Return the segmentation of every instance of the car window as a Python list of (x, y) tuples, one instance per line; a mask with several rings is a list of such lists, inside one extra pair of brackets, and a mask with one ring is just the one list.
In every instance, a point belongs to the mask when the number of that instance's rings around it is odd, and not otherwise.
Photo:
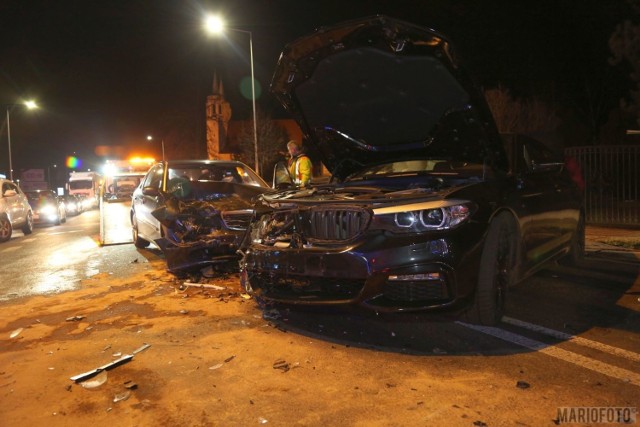
[(6, 192), (10, 190), (12, 190), (16, 192), (17, 193), (19, 193), (17, 186), (16, 186), (13, 184), (8, 182), (4, 182), (2, 186), (2, 193), (4, 196)]
[(144, 182), (143, 187), (151, 187), (159, 189), (161, 188), (162, 181), (163, 165), (156, 165), (151, 169), (145, 178)]

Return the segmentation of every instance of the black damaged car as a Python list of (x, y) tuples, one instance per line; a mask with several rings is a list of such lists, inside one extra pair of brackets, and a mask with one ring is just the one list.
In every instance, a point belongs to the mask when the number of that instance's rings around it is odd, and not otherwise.
[(253, 214), (253, 198), (271, 189), (253, 170), (243, 163), (235, 161), (201, 160), (168, 160), (152, 166), (133, 193), (130, 216), (135, 247), (144, 248), (153, 242), (164, 252), (169, 272), (179, 275), (199, 275), (206, 269), (237, 270), (238, 256), (237, 252)]
[[(307, 139), (332, 175), (330, 183), (303, 189), (289, 188), (261, 195), (256, 206), (257, 216), (250, 229), (241, 264), (241, 279), (247, 291), (267, 302), (306, 305), (355, 305), (379, 312), (453, 312), (474, 323), (493, 325), (502, 318), (507, 289), (545, 264), (560, 257), (577, 261), (584, 249), (584, 217), (580, 193), (561, 160), (536, 140), (512, 136), (505, 139), (499, 135), (482, 94), (472, 83), (448, 38), (435, 31), (380, 15), (323, 28), (286, 46), (281, 56), (270, 89), (299, 123)], [(286, 167), (275, 172), (280, 188), (286, 187)]]

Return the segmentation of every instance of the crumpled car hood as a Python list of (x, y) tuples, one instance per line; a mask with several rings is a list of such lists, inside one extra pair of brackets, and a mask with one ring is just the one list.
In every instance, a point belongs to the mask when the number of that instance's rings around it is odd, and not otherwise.
[(364, 167), (387, 161), (433, 157), (489, 164), (495, 169), (507, 170), (506, 156), (490, 112), (482, 95), (463, 68), (447, 38), (433, 30), (383, 16), (374, 16), (323, 28), (286, 46), (280, 57), (271, 84), (271, 91), (297, 120), (309, 143), (315, 145), (323, 164), (340, 180)]
[(158, 242), (166, 258), (168, 270), (176, 274), (196, 272), (208, 266), (231, 263), (236, 268), (237, 256), (236, 252), (244, 236), (245, 230), (253, 216), (253, 197), (265, 192), (266, 188), (226, 183), (210, 183), (206, 185), (208, 191), (196, 200), (182, 200), (176, 197), (168, 196), (164, 205), (153, 211), (152, 215), (161, 223), (165, 230), (164, 240)]

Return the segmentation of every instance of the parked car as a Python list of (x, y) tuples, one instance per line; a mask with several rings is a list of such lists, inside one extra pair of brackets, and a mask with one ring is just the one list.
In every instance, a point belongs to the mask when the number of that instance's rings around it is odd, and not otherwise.
[(60, 199), (54, 191), (50, 190), (39, 190), (35, 191), (25, 192), (33, 211), (33, 215), (34, 223), (52, 223), (56, 225), (66, 222), (66, 210), (65, 203)]
[(76, 216), (83, 212), (84, 209), (82, 200), (76, 195), (67, 194), (65, 195), (58, 196), (60, 200), (64, 203), (66, 210), (66, 214)]
[(0, 242), (5, 242), (11, 239), (14, 228), (19, 227), (25, 235), (33, 233), (33, 213), (26, 196), (16, 183), (0, 177)]
[(238, 268), (238, 257), (237, 252), (249, 222), (253, 216), (252, 199), (270, 188), (251, 168), (241, 162), (206, 160), (163, 161), (151, 167), (132, 195), (131, 222), (135, 247), (143, 248), (154, 242), (165, 254), (168, 270), (176, 274), (196, 273), (210, 266), (217, 268)]
[(284, 165), (278, 165), (274, 174), (279, 192), (261, 194), (256, 205), (257, 220), (252, 223), (242, 259), (241, 279), (246, 290), (265, 302), (313, 306), (360, 306), (377, 313), (444, 312), (462, 316), (468, 321), (492, 326), (502, 318), (507, 289), (548, 262), (570, 254), (578, 258), (584, 247), (584, 216), (580, 194), (561, 161), (537, 141), (525, 138), (501, 139), (481, 92), (476, 88), (447, 37), (435, 31), (383, 16), (376, 16), (339, 24), (303, 37), (285, 47), (274, 74), (270, 89), (299, 123), (308, 144), (314, 147), (332, 176), (329, 184), (299, 189), (293, 186)]

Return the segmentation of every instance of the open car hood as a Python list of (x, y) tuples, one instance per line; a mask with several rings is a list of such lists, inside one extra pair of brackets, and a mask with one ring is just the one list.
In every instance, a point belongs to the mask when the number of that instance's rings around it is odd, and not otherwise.
[(468, 162), (488, 164), (495, 169), (507, 170), (506, 156), (490, 112), (482, 95), (462, 67), (446, 37), (433, 30), (383, 16), (372, 16), (320, 29), (287, 45), (280, 57), (271, 84), (271, 91), (298, 122), (308, 142), (315, 147), (324, 165), (340, 180), (364, 167), (389, 161), (422, 158), (444, 158)]

